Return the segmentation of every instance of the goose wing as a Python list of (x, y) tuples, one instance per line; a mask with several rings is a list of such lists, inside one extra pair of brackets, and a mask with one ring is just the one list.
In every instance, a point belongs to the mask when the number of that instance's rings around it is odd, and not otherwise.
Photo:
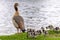
[(22, 29), (24, 28), (24, 21), (22, 17), (20, 16), (14, 16), (13, 19), (18, 26), (19, 27)]

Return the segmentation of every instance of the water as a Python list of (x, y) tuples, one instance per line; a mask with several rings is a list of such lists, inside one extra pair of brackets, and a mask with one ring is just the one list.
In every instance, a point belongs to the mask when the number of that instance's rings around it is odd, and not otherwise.
[(38, 30), (36, 29), (40, 29), (40, 27), (45, 27), (51, 24), (55, 27), (58, 26), (59, 28), (60, 24), (60, 0), (59, 1), (57, 0), (34, 0), (36, 1), (32, 0), (12, 0), (14, 1), (10, 0), (9, 1), (7, 0), (3, 1), (5, 0), (0, 0), (0, 35), (5, 35), (12, 34), (16, 33), (16, 29), (13, 24), (12, 21), (12, 17), (14, 13), (15, 13), (14, 8), (13, 6), (15, 2), (18, 2), (20, 6), (18, 7), (19, 9), (20, 15), (24, 18), (25, 26), (26, 30), (28, 28), (32, 28)]

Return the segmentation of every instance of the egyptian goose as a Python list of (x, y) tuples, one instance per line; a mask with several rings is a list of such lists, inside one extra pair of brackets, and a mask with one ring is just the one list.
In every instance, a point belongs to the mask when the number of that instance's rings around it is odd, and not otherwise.
[(18, 34), (20, 29), (22, 32), (25, 32), (24, 21), (23, 17), (19, 15), (19, 12), (17, 6), (18, 8), (18, 3), (16, 3), (14, 4), (15, 14), (13, 16), (12, 21), (14, 25), (17, 30)]

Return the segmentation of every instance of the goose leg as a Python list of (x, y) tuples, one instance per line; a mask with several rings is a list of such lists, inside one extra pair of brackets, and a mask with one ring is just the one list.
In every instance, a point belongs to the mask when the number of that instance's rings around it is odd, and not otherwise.
[(17, 33), (19, 33), (19, 29), (17, 27)]
[(20, 31), (21, 34), (21, 29), (19, 29)]

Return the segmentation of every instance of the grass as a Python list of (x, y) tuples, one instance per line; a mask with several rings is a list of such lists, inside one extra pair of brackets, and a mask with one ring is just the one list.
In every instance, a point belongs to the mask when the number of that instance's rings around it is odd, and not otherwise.
[(48, 33), (51, 34), (60, 34), (60, 31), (49, 30)]
[(60, 33), (59, 35), (60, 31), (58, 31), (58, 33), (55, 31), (49, 30), (51, 31), (47, 31), (50, 33), (46, 35), (42, 35), (42, 34), (38, 36), (35, 38), (30, 38), (32, 37), (28, 38), (27, 37), (26, 35), (28, 34), (26, 33), (14, 34), (15, 35), (5, 36), (0, 36), (0, 40), (60, 40)]

